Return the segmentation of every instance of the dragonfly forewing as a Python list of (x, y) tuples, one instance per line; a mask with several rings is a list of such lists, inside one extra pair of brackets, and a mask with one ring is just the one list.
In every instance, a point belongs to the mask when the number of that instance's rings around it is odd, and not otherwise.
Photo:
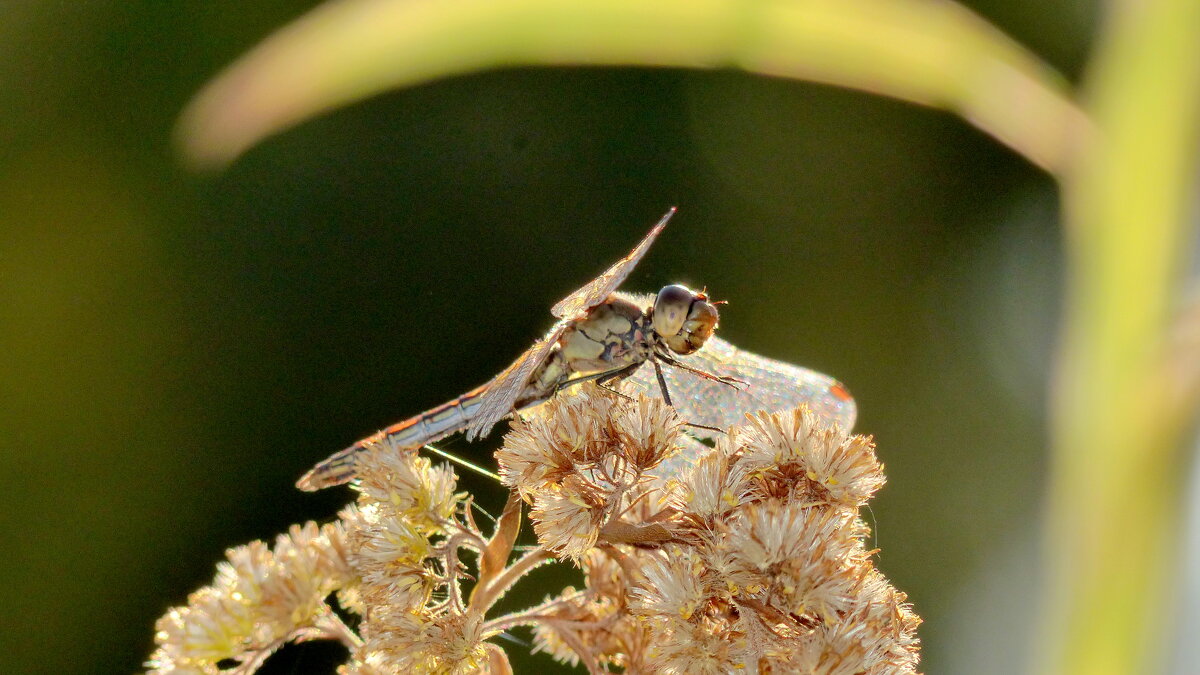
[(529, 384), (531, 378), (547, 357), (566, 329), (594, 308), (606, 302), (642, 259), (676, 211), (673, 206), (656, 224), (633, 250), (591, 281), (561, 300), (552, 307), (551, 313), (560, 319), (544, 338), (528, 350), (503, 372), (485, 386), (480, 409), (466, 428), (468, 440), (473, 440), (486, 434), (501, 420), (522, 404), (518, 400)]
[(564, 320), (558, 322), (545, 336), (491, 381), (480, 388), (479, 396), (480, 402), (478, 409), (465, 427), (468, 440), (473, 440), (485, 435), (502, 419), (512, 413), (522, 395), (530, 388), (533, 375), (551, 354), (560, 337), (570, 324)]
[(581, 316), (588, 310), (605, 302), (611, 294), (615, 292), (644, 256), (672, 216), (677, 212), (673, 206), (630, 253), (593, 280), (554, 305), (551, 310), (554, 316), (565, 319), (572, 319)]
[[(724, 429), (743, 422), (746, 414), (758, 411), (779, 412), (805, 405), (828, 422), (836, 423), (845, 431), (852, 430), (856, 415), (855, 402), (843, 385), (833, 378), (808, 369), (764, 357), (739, 349), (728, 342), (714, 336), (695, 354), (676, 357), (684, 364), (712, 375), (735, 378), (746, 384), (731, 385), (711, 380), (679, 368), (663, 365), (663, 373), (672, 402), (684, 422)], [(652, 364), (644, 364), (627, 379), (634, 388), (652, 396), (662, 396)], [(700, 435), (708, 435), (702, 430), (697, 430)]]

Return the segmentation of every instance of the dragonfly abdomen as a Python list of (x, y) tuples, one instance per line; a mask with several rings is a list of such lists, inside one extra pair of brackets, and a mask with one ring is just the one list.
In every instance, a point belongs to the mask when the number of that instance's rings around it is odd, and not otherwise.
[(332, 455), (317, 465), (298, 480), (296, 486), (302, 490), (313, 491), (349, 482), (355, 477), (358, 454), (365, 451), (378, 451), (382, 445), (395, 451), (414, 450), (466, 428), (479, 405), (482, 391), (481, 387), (416, 416), (395, 424)]

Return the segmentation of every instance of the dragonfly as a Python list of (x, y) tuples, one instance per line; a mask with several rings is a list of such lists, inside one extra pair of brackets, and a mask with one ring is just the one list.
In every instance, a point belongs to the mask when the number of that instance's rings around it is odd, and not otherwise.
[(352, 481), (359, 455), (382, 447), (414, 450), (462, 431), (470, 441), (486, 435), (500, 420), (543, 403), (567, 387), (592, 379), (605, 386), (624, 380), (648, 395), (663, 397), (701, 437), (742, 422), (746, 414), (761, 410), (777, 412), (805, 405), (827, 423), (836, 423), (849, 432), (856, 417), (856, 403), (844, 385), (827, 375), (742, 350), (714, 335), (720, 313), (705, 291), (698, 292), (678, 284), (667, 285), (656, 294), (636, 295), (617, 291), (638, 264), (677, 210), (672, 207), (630, 253), (550, 309), (557, 322), (543, 337), (490, 381), (448, 402), (386, 428), (326, 458), (298, 480), (297, 487), (308, 492)]

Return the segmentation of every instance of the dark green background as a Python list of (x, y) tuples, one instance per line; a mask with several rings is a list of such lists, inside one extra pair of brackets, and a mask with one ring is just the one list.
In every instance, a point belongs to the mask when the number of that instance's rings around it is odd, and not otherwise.
[[(1012, 672), (1022, 661), (1032, 613), (1035, 528), (1045, 471), (1044, 404), (1062, 262), (1053, 181), (956, 117), (862, 94), (729, 72), (585, 69), (513, 70), (476, 75), (393, 93), (333, 114), (269, 140), (222, 173), (202, 176), (182, 169), (169, 140), (177, 112), (209, 76), (315, 2), (114, 1), (0, 3), (0, 471), (0, 551), (0, 673), (129, 673), (150, 653), (154, 619), (208, 579), (226, 547), (281, 532), (291, 522), (328, 519), (349, 496), (343, 489), (309, 496), (293, 490), (294, 478), (334, 449), (488, 379), (549, 326), (548, 306), (626, 252), (669, 205), (681, 211), (625, 287), (651, 291), (672, 280), (704, 286), (724, 300), (721, 334), (744, 348), (832, 373), (847, 383), (860, 402), (860, 432), (875, 434), (890, 482), (872, 505), (881, 566), (923, 615), (927, 672)], [(990, 0), (972, 6), (1075, 79), (1087, 53), (1091, 3)], [(273, 672), (317, 672), (339, 652), (321, 646), (292, 650), (271, 662)], [(561, 581), (539, 575), (527, 590), (537, 600)], [(455, 440), (447, 448), (482, 458), (486, 450)], [(493, 485), (469, 483), (495, 504), (502, 497)]]

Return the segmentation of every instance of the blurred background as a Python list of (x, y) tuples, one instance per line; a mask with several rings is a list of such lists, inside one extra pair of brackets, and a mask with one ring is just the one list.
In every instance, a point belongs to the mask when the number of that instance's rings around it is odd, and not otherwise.
[[(0, 2), (0, 467), (8, 478), (0, 495), (0, 582), (10, 600), (0, 605), (0, 673), (131, 673), (151, 652), (154, 619), (210, 578), (226, 547), (282, 532), (292, 522), (328, 520), (351, 495), (345, 488), (307, 495), (292, 488), (296, 477), (337, 448), (487, 380), (550, 326), (549, 306), (629, 250), (670, 205), (680, 211), (625, 289), (651, 291), (671, 281), (697, 285), (726, 300), (720, 334), (743, 348), (832, 374), (847, 383), (860, 404), (859, 432), (875, 435), (890, 482), (871, 506), (880, 566), (923, 616), (924, 668), (927, 673), (1011, 673), (1026, 661), (1037, 572), (1037, 514), (1045, 485), (1046, 375), (1054, 343), (1062, 271), (1057, 189), (1050, 178), (955, 116), (867, 94), (734, 72), (637, 69), (511, 69), (455, 78), (375, 97), (270, 138), (219, 174), (187, 171), (172, 146), (171, 131), (186, 101), (225, 65), (315, 1)], [(1078, 78), (1095, 27), (1092, 2), (975, 0), (966, 3), (1068, 76)], [(342, 656), (334, 646), (292, 647), (269, 663), (270, 672), (326, 672)], [(504, 501), (499, 488), (467, 477), (465, 485), (494, 507)], [(448, 442), (449, 450), (482, 459), (496, 443)], [(538, 600), (560, 579), (528, 592)]]

